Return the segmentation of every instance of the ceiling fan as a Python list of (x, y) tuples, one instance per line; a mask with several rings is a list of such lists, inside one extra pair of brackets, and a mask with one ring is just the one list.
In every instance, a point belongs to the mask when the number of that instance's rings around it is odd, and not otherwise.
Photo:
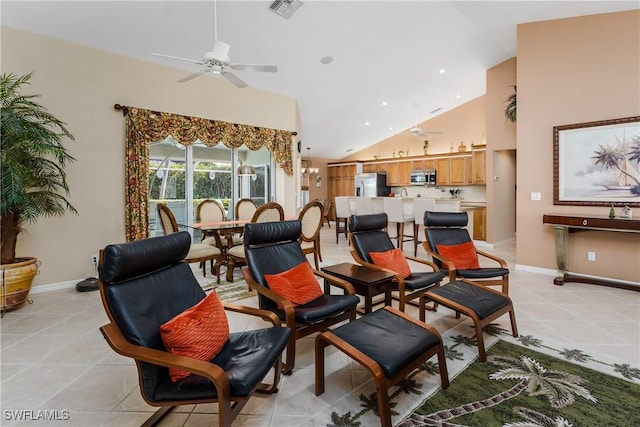
[(415, 123), (414, 127), (411, 128), (407, 131), (409, 132), (415, 136), (421, 137), (425, 137), (429, 135), (430, 134), (441, 134), (444, 132), (440, 131), (430, 131), (421, 129), (418, 125), (418, 106), (419, 105), (415, 104)]
[(229, 70), (244, 71), (273, 72), (278, 72), (277, 67), (272, 65), (246, 64), (231, 63), (229, 56), (230, 45), (218, 40), (217, 35), (217, 2), (214, 1), (214, 20), (215, 28), (213, 49), (203, 53), (201, 60), (197, 60), (175, 56), (157, 53), (152, 53), (152, 55), (185, 61), (205, 66), (204, 70), (188, 75), (178, 80), (177, 82), (187, 82), (206, 73), (210, 72), (221, 76), (239, 88), (244, 88), (248, 84), (235, 75)]

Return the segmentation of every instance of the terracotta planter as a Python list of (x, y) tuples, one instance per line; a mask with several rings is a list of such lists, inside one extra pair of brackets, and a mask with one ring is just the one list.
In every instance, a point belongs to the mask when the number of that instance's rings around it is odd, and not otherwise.
[(0, 265), (0, 302), (2, 311), (15, 309), (22, 305), (27, 300), (32, 284), (34, 278), (38, 271), (39, 263), (36, 258), (19, 258), (17, 263)]

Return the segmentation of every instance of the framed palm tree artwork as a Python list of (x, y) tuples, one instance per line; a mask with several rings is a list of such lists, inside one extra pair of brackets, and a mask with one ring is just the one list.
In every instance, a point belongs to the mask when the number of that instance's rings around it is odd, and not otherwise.
[(611, 206), (619, 206), (640, 207), (640, 116), (559, 126), (553, 127), (553, 181), (554, 205)]

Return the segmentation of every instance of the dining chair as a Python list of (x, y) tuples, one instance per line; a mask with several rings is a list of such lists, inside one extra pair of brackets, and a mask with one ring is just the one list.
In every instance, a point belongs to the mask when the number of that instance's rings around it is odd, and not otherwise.
[(423, 242), (418, 238), (420, 235), (420, 225), (423, 224), (424, 218), (424, 213), (427, 211), (436, 211), (436, 200), (429, 198), (416, 198), (413, 205), (414, 207), (414, 224), (413, 228), (414, 244), (414, 256), (417, 256), (417, 251), (418, 245)]
[[(139, 390), (145, 403), (158, 408), (142, 425), (150, 427), (164, 421), (163, 425), (176, 425), (165, 417), (177, 406), (217, 403), (207, 426), (216, 418), (219, 426), (230, 427), (233, 421), (255, 393), (276, 393), (280, 378), (282, 353), (288, 344), (291, 333), (273, 313), (255, 308), (220, 302), (214, 291), (206, 295), (187, 264), (181, 262), (191, 247), (191, 236), (186, 231), (126, 243), (109, 245), (102, 250), (98, 267), (100, 296), (109, 321), (100, 330), (108, 345), (117, 353), (133, 360), (138, 373)], [(226, 311), (258, 317), (272, 326), (235, 332), (229, 330)], [(273, 380), (268, 384), (263, 382), (267, 375), (273, 375)], [(113, 395), (113, 399), (120, 400), (123, 396)], [(130, 419), (126, 424), (134, 425)]]
[(235, 220), (250, 220), (257, 209), (257, 205), (250, 199), (244, 198), (238, 201), (235, 206), (234, 210)]
[[(203, 276), (206, 276), (206, 261), (210, 261), (211, 265), (211, 272), (216, 274), (217, 283), (220, 283), (220, 266), (222, 265), (224, 256), (221, 242), (219, 236), (216, 235), (206, 238), (199, 243), (192, 243), (190, 249), (184, 260), (189, 263), (201, 263), (203, 270)], [(164, 234), (169, 235), (179, 231), (179, 227), (172, 211), (165, 203), (158, 203), (157, 206), (158, 217), (160, 220)]]
[(300, 244), (304, 254), (312, 253), (314, 257), (314, 261), (316, 270), (319, 269), (319, 260), (322, 261), (320, 246), (320, 229), (322, 225), (323, 211), (323, 206), (317, 201), (312, 201), (304, 206), (300, 213), (298, 218), (301, 222), (301, 229)]
[(347, 225), (348, 218), (353, 214), (350, 203), (349, 197), (345, 196), (339, 196), (335, 198), (335, 204), (336, 226), (336, 244), (338, 244), (338, 240), (339, 234), (344, 233), (346, 239), (348, 240), (347, 233), (348, 232)]
[[(282, 221), (284, 220), (284, 210), (281, 205), (275, 202), (269, 202), (257, 208), (252, 217), (250, 222), (254, 223)], [(227, 253), (227, 267), (226, 280), (229, 282), (233, 282), (233, 271), (236, 266), (246, 265), (245, 249), (244, 245), (237, 245), (229, 249)]]
[(323, 226), (325, 220), (327, 224), (330, 229), (331, 210), (332, 204), (331, 206), (331, 201), (329, 198), (325, 198), (323, 202), (323, 224), (322, 222)]
[[(212, 199), (204, 199), (196, 206), (195, 221), (196, 223), (207, 222), (223, 222), (226, 218), (225, 210), (222, 204), (216, 200)], [(209, 236), (214, 236), (216, 232), (212, 230), (202, 232), (202, 240)]]

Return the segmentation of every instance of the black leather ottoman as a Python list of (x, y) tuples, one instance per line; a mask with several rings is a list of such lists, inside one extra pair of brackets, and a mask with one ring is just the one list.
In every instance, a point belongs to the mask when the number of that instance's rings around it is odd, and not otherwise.
[(438, 304), (445, 306), (459, 313), (463, 313), (472, 319), (476, 330), (476, 337), (479, 353), (479, 361), (486, 362), (486, 354), (482, 332), (482, 328), (505, 313), (509, 313), (513, 336), (518, 337), (516, 321), (512, 302), (508, 295), (471, 281), (461, 280), (450, 282), (440, 287), (434, 288), (420, 297), (420, 320), (425, 321), (425, 304), (429, 301), (436, 301), (436, 309)]
[(391, 418), (388, 393), (388, 389), (403, 379), (421, 364), (437, 353), (442, 387), (447, 389), (449, 382), (442, 338), (436, 329), (407, 315), (392, 307), (385, 307), (338, 328), (324, 332), (316, 337), (315, 352), (316, 382), (316, 396), (324, 393), (324, 348), (329, 345), (333, 345), (367, 369), (373, 374), (377, 390), (379, 412), (382, 427), (391, 426)]

